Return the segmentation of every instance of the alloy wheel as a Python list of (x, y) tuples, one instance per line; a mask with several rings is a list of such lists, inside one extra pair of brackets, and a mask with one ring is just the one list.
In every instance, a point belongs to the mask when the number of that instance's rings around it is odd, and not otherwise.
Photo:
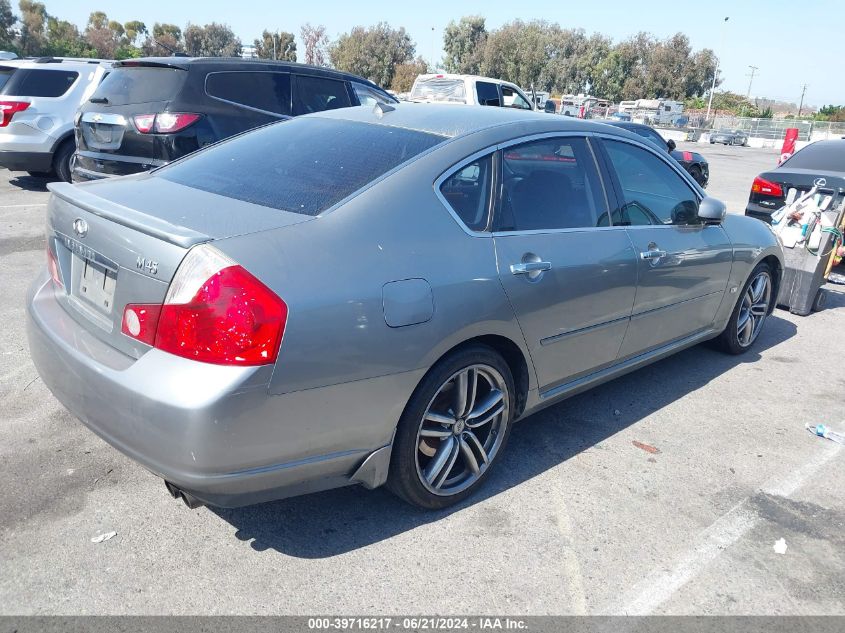
[(754, 278), (747, 288), (743, 297), (737, 321), (737, 339), (740, 346), (748, 348), (756, 339), (768, 314), (772, 289), (771, 278), (768, 271), (761, 271)]
[(436, 495), (450, 496), (467, 489), (480, 479), (492, 463), (501, 447), (509, 417), (509, 402), (507, 384), (498, 370), (486, 364), (475, 364), (457, 372), (445, 381), (429, 404), (419, 426), (416, 444), (416, 461), (417, 475), (425, 488)]

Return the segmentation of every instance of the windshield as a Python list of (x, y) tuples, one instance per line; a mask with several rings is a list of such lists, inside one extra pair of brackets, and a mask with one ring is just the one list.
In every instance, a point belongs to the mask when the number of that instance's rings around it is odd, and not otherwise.
[(317, 215), (406, 161), (443, 141), (445, 137), (401, 128), (342, 120), (305, 117), (275, 124), (231, 139), (156, 171), (157, 176), (189, 187), (280, 210), (307, 215)]
[(823, 141), (810, 144), (796, 153), (781, 166), (786, 165), (792, 168), (806, 169), (824, 171), (832, 171), (845, 172), (845, 140), (836, 140), (832, 141)]
[(439, 101), (459, 103), (466, 103), (465, 82), (461, 79), (455, 79), (431, 77), (433, 78), (418, 78), (414, 85), (410, 94), (410, 100), (423, 101)]

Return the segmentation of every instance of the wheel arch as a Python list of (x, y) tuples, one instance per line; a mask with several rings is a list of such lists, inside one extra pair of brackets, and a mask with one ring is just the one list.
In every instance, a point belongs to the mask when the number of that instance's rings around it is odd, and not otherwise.
[(780, 290), (780, 286), (783, 278), (783, 264), (775, 255), (769, 254), (761, 259), (759, 263), (764, 263), (768, 265), (773, 274), (772, 285), (772, 293), (773, 299), (770, 303), (768, 314), (772, 314), (776, 305)]

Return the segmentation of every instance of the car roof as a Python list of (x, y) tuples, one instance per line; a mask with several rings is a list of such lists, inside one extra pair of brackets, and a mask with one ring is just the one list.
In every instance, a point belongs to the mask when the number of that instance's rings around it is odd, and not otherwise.
[(55, 70), (72, 69), (77, 70), (82, 67), (87, 67), (99, 65), (109, 66), (113, 64), (110, 60), (81, 58), (65, 58), (43, 57), (41, 58), (31, 58), (8, 60), (0, 60), (0, 66), (4, 67)]
[(288, 69), (295, 72), (304, 72), (353, 80), (372, 86), (378, 86), (374, 82), (354, 74), (323, 67), (288, 61), (252, 58), (230, 57), (187, 57), (178, 55), (166, 57), (147, 57), (122, 60), (115, 63), (115, 67), (152, 66), (162, 66), (187, 70), (194, 68), (208, 69), (232, 67), (267, 67)]
[(477, 106), (468, 107), (460, 104), (436, 104), (402, 102), (385, 107), (375, 106), (363, 106), (337, 109), (306, 115), (305, 117), (341, 119), (415, 130), (453, 138), (504, 125), (530, 122), (541, 132), (606, 132), (610, 129), (621, 136), (642, 140), (631, 132), (602, 124), (570, 117), (552, 116), (542, 112), (503, 107)]

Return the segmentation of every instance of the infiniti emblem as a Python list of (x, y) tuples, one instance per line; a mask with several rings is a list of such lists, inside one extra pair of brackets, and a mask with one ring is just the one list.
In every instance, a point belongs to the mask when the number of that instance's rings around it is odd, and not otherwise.
[(73, 223), (73, 228), (74, 232), (78, 237), (82, 238), (86, 236), (88, 231), (88, 225), (86, 221), (81, 218), (76, 218)]
[(825, 186), (826, 184), (826, 179), (822, 177), (818, 178), (813, 181), (814, 186), (821, 187)]

